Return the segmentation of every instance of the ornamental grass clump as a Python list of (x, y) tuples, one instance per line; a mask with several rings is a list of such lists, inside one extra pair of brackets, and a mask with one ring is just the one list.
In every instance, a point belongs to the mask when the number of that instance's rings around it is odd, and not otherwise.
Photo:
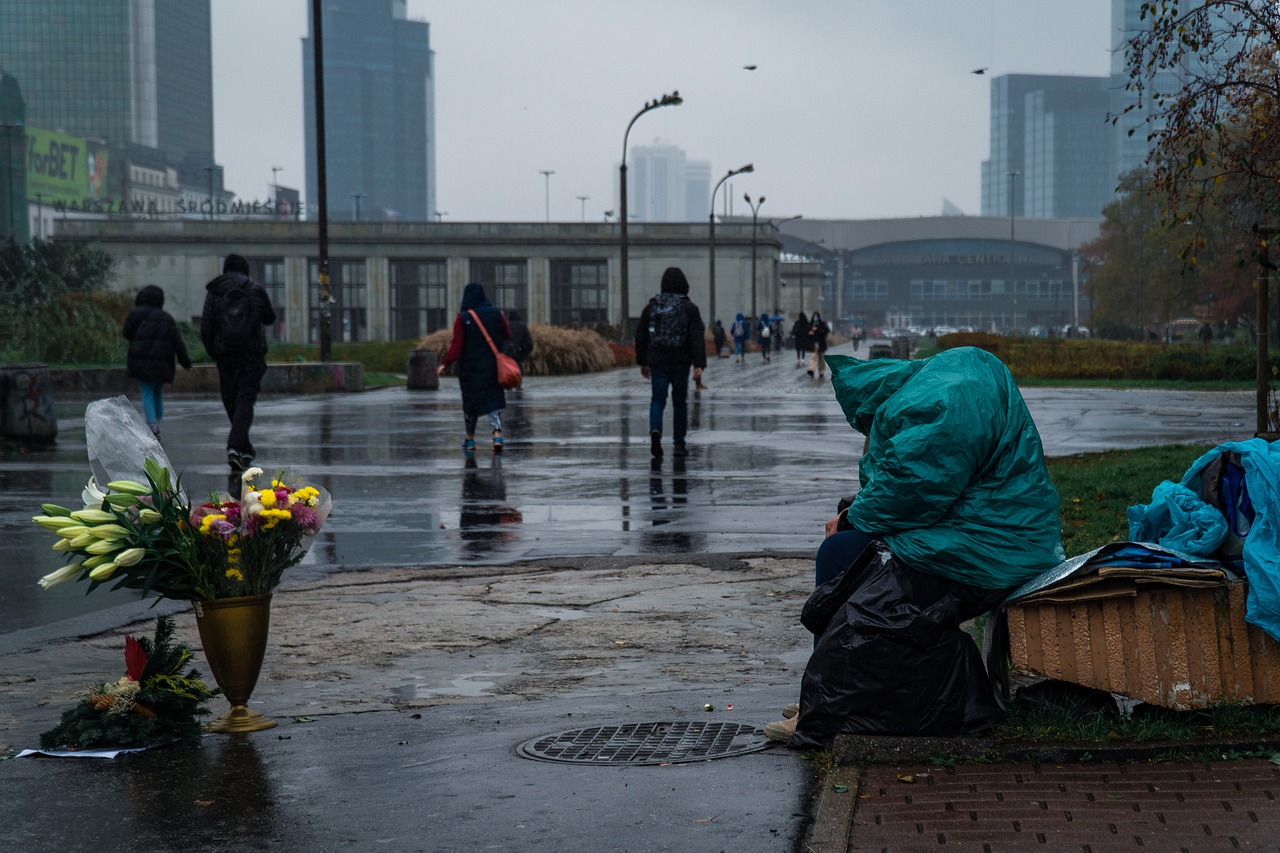
[(54, 504), (43, 504), (44, 514), (33, 517), (34, 522), (58, 535), (52, 549), (66, 554), (70, 563), (38, 581), (46, 589), (71, 580), (88, 580), (89, 592), (113, 580), (112, 589), (129, 588), (175, 600), (211, 600), (269, 593), (279, 582), (284, 570), (300, 561), (328, 515), (331, 504), (328, 493), (283, 474), (266, 481), (259, 467), (243, 472), (241, 496), (212, 496), (210, 501), (192, 509), (176, 476), (150, 458), (144, 462), (146, 484), (131, 480), (112, 481), (103, 492), (91, 478), (82, 494), (83, 508), (74, 511)]

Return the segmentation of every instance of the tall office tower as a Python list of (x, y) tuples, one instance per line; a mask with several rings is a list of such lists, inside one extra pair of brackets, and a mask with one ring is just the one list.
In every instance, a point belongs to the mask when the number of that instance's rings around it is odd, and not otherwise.
[(990, 158), (982, 163), (982, 215), (1003, 216), (1015, 216), (1039, 218), (1098, 218), (1115, 191), (1111, 163), (1111, 127), (1106, 121), (1108, 103), (1107, 78), (1042, 75), (1004, 75), (991, 80)]
[[(335, 220), (385, 220), (429, 221), (436, 210), (433, 57), (429, 44), (429, 23), (407, 20), (405, 0), (325, 0), (322, 23), (326, 127), (325, 134), (328, 216)], [(313, 211), (318, 194), (315, 121), (314, 22), (309, 16), (309, 37), (303, 40), (304, 100), (307, 149), (307, 200)]]
[(709, 161), (689, 161), (684, 150), (674, 145), (656, 140), (651, 146), (632, 146), (629, 156), (628, 179), (629, 213), (636, 222), (673, 222), (700, 221), (708, 217), (711, 186)]
[[(1126, 69), (1128, 42), (1150, 24), (1141, 17), (1143, 0), (1111, 0), (1111, 27), (1110, 112), (1119, 117), (1112, 131), (1112, 164), (1116, 178), (1144, 164), (1151, 148), (1149, 136), (1161, 127), (1162, 123), (1147, 124), (1150, 91), (1175, 93), (1188, 74), (1204, 74), (1209, 70), (1198, 60), (1184, 63), (1178, 68), (1166, 67), (1153, 70), (1145, 82), (1148, 91), (1140, 102), (1137, 92), (1125, 91), (1129, 80)], [(1244, 19), (1239, 13), (1228, 8), (1219, 10), (1224, 27)], [(1229, 39), (1224, 46), (1228, 54), (1239, 49), (1241, 41)], [(1179, 0), (1180, 11), (1189, 11), (1196, 3), (1192, 0)]]
[(210, 9), (209, 0), (5, 0), (0, 5), (0, 70), (12, 74), (22, 87), (30, 126), (103, 141), (107, 146), (122, 149), (134, 144), (155, 150), (194, 184), (205, 178), (204, 169), (213, 165), (213, 116)]

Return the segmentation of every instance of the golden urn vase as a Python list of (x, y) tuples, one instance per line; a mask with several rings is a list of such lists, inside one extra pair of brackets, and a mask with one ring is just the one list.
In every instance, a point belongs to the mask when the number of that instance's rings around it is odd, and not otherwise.
[(224, 733), (253, 732), (275, 727), (276, 722), (248, 708), (247, 704), (258, 679), (268, 638), (271, 594), (193, 602), (201, 644), (212, 675), (231, 707), (229, 711), (206, 726), (206, 731)]

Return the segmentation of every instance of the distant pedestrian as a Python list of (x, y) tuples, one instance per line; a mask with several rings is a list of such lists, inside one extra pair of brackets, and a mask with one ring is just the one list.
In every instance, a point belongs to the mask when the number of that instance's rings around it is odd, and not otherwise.
[(771, 354), (772, 328), (767, 314), (762, 313), (757, 322), (757, 340), (762, 352), (763, 360), (767, 362), (771, 361)]
[(784, 335), (783, 333), (782, 318), (778, 317), (770, 317), (771, 337), (774, 352), (782, 352)]
[(465, 430), (463, 448), (468, 454), (476, 452), (475, 431), (480, 416), (487, 415), (495, 454), (502, 453), (504, 446), (501, 411), (506, 405), (505, 393), (498, 381), (498, 370), (494, 347), (501, 351), (512, 335), (503, 313), (489, 302), (480, 283), (472, 282), (465, 286), (459, 313), (454, 320), (450, 345), (438, 368), (439, 373), (457, 361), (457, 374), (461, 391)]
[(828, 342), (829, 328), (819, 312), (815, 311), (810, 319), (809, 336), (811, 349), (807, 373), (812, 378), (815, 374), (815, 367), (819, 380), (824, 377), (826, 364), (824, 356), (827, 349)]
[(1214, 334), (1212, 325), (1206, 321), (1201, 327), (1199, 331), (1199, 336), (1204, 350), (1208, 351), (1210, 347)]
[(727, 337), (726, 332), (720, 320), (716, 319), (713, 324), (713, 336), (715, 349), (717, 357), (728, 357), (729, 354), (726, 345)]
[(743, 314), (740, 311), (736, 316), (734, 323), (731, 327), (730, 332), (734, 342), (734, 349), (736, 357), (736, 361), (740, 363), (744, 361), (746, 344), (749, 337), (750, 330)]
[(165, 298), (164, 291), (156, 285), (147, 285), (140, 290), (135, 299), (135, 305), (124, 322), (122, 333), (129, 342), (127, 357), (127, 375), (139, 381), (145, 418), (153, 434), (159, 440), (164, 411), (163, 402), (163, 384), (173, 382), (175, 377), (175, 359), (186, 369), (191, 369), (192, 365), (183, 339), (172, 316), (163, 310)]
[(695, 382), (699, 381), (706, 366), (705, 327), (698, 308), (688, 297), (689, 284), (680, 267), (668, 267), (663, 274), (659, 294), (652, 298), (641, 313), (635, 336), (636, 361), (643, 377), (651, 382), (649, 421), (652, 457), (657, 458), (664, 456), (661, 444), (663, 418), (669, 388), (672, 403), (674, 452), (677, 457), (686, 455), (688, 381), (691, 367)]
[(534, 341), (527, 324), (523, 321), (521, 313), (517, 310), (511, 310), (507, 315), (508, 326), (510, 330), (511, 336), (506, 345), (505, 352), (518, 363), (521, 369), (521, 376), (524, 376), (524, 363), (534, 350)]
[(809, 350), (809, 329), (810, 321), (803, 312), (799, 312), (795, 323), (792, 328), (792, 335), (797, 358), (796, 368), (803, 367), (806, 355)]
[(217, 365), (222, 402), (231, 424), (226, 444), (228, 464), (235, 470), (244, 471), (250, 466), (256, 455), (249, 435), (254, 416), (254, 408), (266, 367), (265, 357), (268, 349), (264, 327), (276, 323), (276, 313), (264, 288), (251, 279), (248, 261), (238, 254), (229, 254), (224, 261), (223, 273), (208, 283), (201, 318), (200, 334), (203, 345)]

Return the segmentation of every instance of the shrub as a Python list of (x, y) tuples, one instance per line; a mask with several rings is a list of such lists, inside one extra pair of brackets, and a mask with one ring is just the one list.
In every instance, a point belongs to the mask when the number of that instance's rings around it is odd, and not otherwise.
[[(533, 324), (528, 327), (534, 341), (534, 351), (524, 364), (524, 373), (529, 376), (578, 374), (605, 371), (617, 366), (618, 352), (630, 348), (609, 343), (594, 330)], [(452, 338), (451, 329), (441, 329), (423, 338), (416, 345), (421, 348), (434, 350), (442, 361)], [(628, 363), (634, 364), (633, 350)]]

